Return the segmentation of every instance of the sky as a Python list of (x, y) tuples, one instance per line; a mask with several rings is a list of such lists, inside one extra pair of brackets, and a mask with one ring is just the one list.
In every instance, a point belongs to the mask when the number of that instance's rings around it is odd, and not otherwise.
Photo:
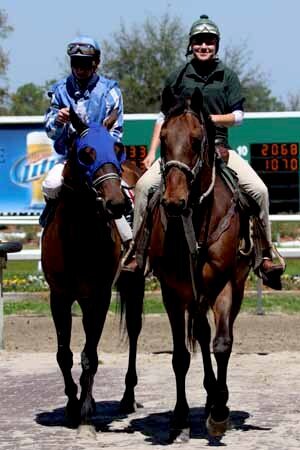
[(79, 32), (93, 36), (99, 43), (112, 38), (112, 34), (118, 31), (120, 23), (124, 23), (128, 31), (136, 24), (142, 25), (147, 17), (159, 18), (167, 12), (173, 17), (178, 17), (188, 32), (192, 23), (199, 18), (201, 14), (206, 14), (217, 23), (221, 32), (220, 54), (222, 58), (222, 48), (231, 45), (238, 45), (245, 42), (251, 54), (251, 61), (254, 67), (258, 65), (266, 76), (273, 95), (283, 100), (290, 94), (300, 94), (299, 24), (300, 10), (300, 0), (292, 0), (219, 0), (203, 2), (197, 0), (152, 0), (144, 2), (143, 0), (90, 0), (82, 1), (76, 0), (0, 0), (0, 9), (6, 11), (9, 24), (15, 28), (5, 40), (1, 39), (0, 44), (9, 54), (10, 62), (7, 73), (10, 92), (14, 92), (21, 85), (32, 82), (41, 86), (48, 80), (59, 78), (62, 74), (67, 43)]

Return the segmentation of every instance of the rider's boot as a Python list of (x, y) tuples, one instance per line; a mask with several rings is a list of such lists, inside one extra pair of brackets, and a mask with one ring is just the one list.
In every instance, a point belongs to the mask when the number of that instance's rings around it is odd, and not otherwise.
[(276, 290), (282, 290), (281, 276), (285, 269), (285, 265), (283, 262), (275, 264), (272, 259), (272, 250), (270, 249), (265, 251), (264, 250), (264, 255), (263, 260), (259, 268), (260, 274), (264, 285)]

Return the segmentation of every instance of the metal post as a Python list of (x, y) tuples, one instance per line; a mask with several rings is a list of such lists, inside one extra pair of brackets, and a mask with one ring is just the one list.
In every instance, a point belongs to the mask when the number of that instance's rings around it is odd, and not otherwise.
[(6, 257), (0, 255), (0, 349), (1, 351), (4, 347), (3, 329), (4, 325), (4, 314), (3, 295), (3, 270), (6, 266)]
[(263, 308), (263, 293), (262, 295), (263, 286), (261, 278), (257, 277), (257, 306), (256, 311), (257, 315), (263, 315), (265, 314)]

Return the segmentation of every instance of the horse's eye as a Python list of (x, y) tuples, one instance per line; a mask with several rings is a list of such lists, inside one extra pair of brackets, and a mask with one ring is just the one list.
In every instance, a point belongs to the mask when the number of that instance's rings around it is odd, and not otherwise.
[(194, 151), (196, 151), (201, 148), (201, 139), (198, 137), (194, 137), (192, 140), (192, 147)]
[(165, 143), (162, 139), (160, 145), (160, 154), (162, 158), (164, 157), (166, 153), (166, 148)]
[(93, 164), (96, 158), (96, 151), (91, 147), (83, 147), (78, 153), (78, 159), (81, 163), (85, 165), (89, 165)]

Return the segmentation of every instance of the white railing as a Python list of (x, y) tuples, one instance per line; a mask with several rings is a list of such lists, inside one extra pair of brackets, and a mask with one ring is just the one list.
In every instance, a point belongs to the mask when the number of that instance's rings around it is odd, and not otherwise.
[[(8, 260), (35, 260), (39, 261), (41, 258), (41, 254), (40, 249), (23, 249), (22, 251), (15, 253), (9, 253), (7, 254)], [(300, 246), (298, 247), (289, 247), (291, 248), (282, 247), (278, 246), (277, 248), (279, 252), (282, 256), (284, 258), (300, 258)]]
[[(0, 225), (39, 225), (39, 215), (0, 215)], [(277, 214), (275, 215), (270, 215), (270, 222), (299, 222), (300, 225), (300, 214)]]
[[(18, 216), (0, 215), (0, 225), (39, 225), (39, 215)], [(20, 252), (8, 254), (8, 260), (40, 260), (40, 249), (25, 249)], [(295, 214), (291, 215), (285, 214), (280, 214), (276, 215), (270, 215), (270, 222), (298, 222), (300, 226), (300, 214)], [(278, 248), (280, 252), (284, 258), (300, 258), (300, 248), (295, 247), (283, 248), (282, 249), (279, 244)]]

